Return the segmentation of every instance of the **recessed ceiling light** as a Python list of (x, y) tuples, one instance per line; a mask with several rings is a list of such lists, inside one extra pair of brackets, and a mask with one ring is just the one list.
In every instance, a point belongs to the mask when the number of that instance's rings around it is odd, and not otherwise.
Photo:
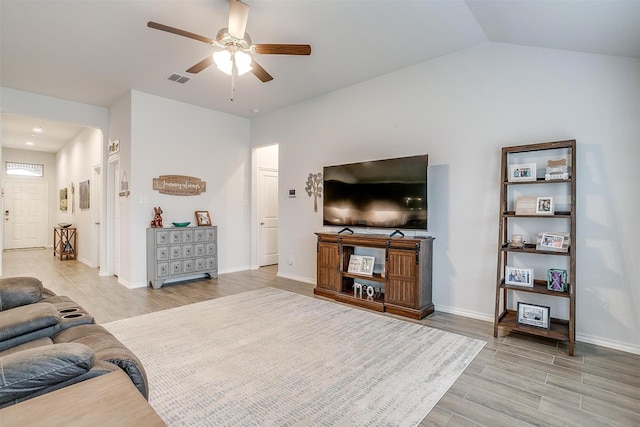
[(257, 108), (253, 108), (251, 111), (251, 113), (256, 114), (260, 113), (260, 109)]
[(34, 131), (32, 132), (41, 133), (43, 132), (43, 127), (42, 125), (39, 125), (35, 126), (32, 130)]
[(32, 146), (35, 144), (31, 141), (27, 141), (26, 144), (27, 145)]

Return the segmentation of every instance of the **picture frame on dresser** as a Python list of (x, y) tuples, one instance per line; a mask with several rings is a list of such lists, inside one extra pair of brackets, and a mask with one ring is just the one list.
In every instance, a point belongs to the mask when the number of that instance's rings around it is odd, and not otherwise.
[(211, 226), (212, 224), (210, 215), (208, 211), (195, 211), (196, 220), (198, 226)]

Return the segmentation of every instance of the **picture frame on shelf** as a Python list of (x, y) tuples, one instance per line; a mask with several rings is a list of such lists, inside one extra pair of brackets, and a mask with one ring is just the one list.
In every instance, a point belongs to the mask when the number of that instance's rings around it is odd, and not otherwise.
[(355, 255), (355, 254), (350, 256), (347, 273), (356, 274), (372, 276), (375, 261), (375, 257), (371, 256)]
[(551, 291), (562, 292), (566, 292), (568, 288), (567, 271), (563, 269), (548, 269), (547, 274), (547, 290)]
[(568, 252), (570, 238), (568, 233), (554, 232), (539, 232), (537, 238), (536, 250), (544, 251), (559, 252)]
[(505, 266), (505, 284), (510, 285), (526, 287), (532, 288), (534, 284), (533, 277), (533, 269), (527, 268), (522, 268), (510, 266)]
[(551, 324), (550, 311), (550, 307), (527, 303), (522, 302), (518, 302), (517, 307), (516, 320), (516, 324), (536, 327), (549, 330)]
[(198, 226), (211, 226), (212, 224), (210, 215), (208, 211), (195, 211), (196, 220)]
[(535, 197), (517, 197), (515, 205), (515, 215), (536, 215), (537, 211), (537, 206), (538, 198), (534, 196)]
[(536, 197), (535, 214), (538, 215), (554, 215), (554, 200), (552, 196), (542, 196), (540, 197)]
[(509, 165), (509, 171), (508, 182), (536, 181), (536, 163), (525, 163), (521, 164), (515, 164)]

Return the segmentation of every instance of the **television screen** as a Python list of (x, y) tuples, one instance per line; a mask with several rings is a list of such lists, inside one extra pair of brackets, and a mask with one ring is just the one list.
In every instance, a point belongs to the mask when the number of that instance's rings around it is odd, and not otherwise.
[(427, 177), (428, 155), (413, 156), (323, 167), (323, 224), (328, 226), (389, 228), (427, 230)]

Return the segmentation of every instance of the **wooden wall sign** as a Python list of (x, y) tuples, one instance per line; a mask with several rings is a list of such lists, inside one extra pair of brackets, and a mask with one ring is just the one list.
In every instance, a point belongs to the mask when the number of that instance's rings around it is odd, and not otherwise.
[(187, 176), (175, 175), (164, 175), (157, 178), (153, 178), (153, 190), (157, 190), (163, 194), (185, 196), (198, 195), (206, 191), (206, 183), (197, 178)]

